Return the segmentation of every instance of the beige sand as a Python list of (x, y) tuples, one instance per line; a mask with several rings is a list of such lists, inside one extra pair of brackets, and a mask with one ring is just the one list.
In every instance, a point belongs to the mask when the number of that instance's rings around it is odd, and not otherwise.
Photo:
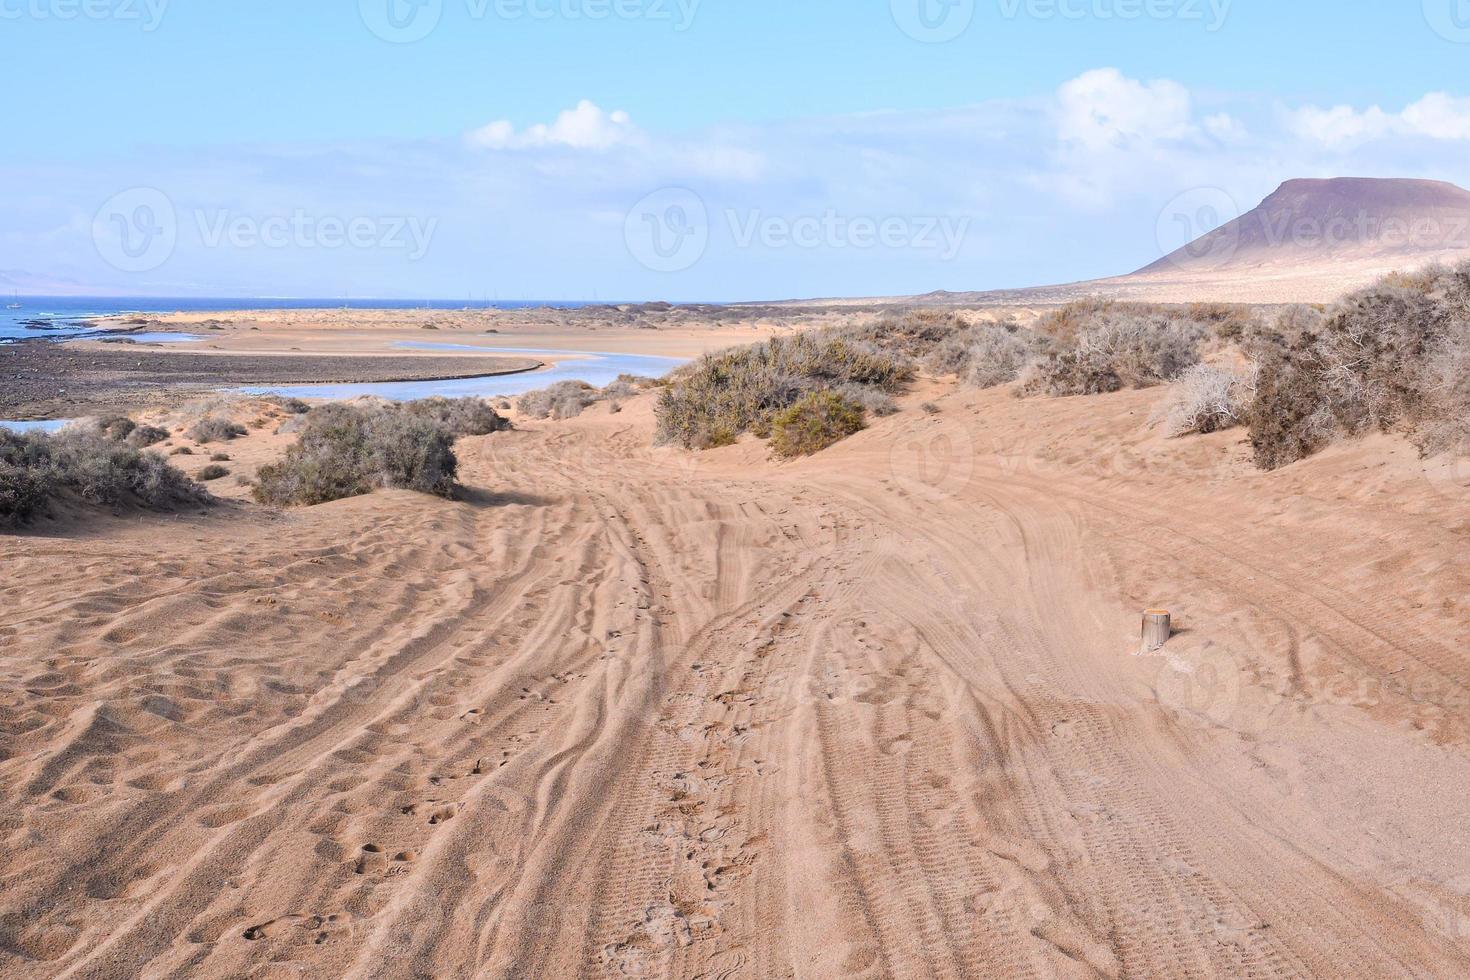
[[(1167, 442), (1143, 426), (1158, 392), (1034, 402), (928, 386), (897, 415), (810, 462), (775, 466), (754, 443), (699, 456), (650, 448), (651, 400), (460, 444), (469, 499), (452, 503), (395, 491), (279, 515), (240, 503), (206, 517), (105, 519), (0, 540), (0, 973), (7, 977), (906, 977), (1463, 976), (1470, 971), (1470, 857), (1461, 834), (1470, 799), (1469, 473), (1423, 467), (1397, 439), (1350, 444), (1272, 476), (1250, 470), (1238, 433)], [(1163, 655), (1137, 656), (1140, 611), (1161, 603), (1174, 610), (1180, 632)], [(231, 446), (244, 470), (274, 452), (269, 436)]]

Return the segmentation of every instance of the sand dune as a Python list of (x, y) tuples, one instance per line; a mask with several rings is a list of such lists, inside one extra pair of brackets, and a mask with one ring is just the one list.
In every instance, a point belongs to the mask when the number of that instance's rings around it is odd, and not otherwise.
[[(1424, 470), (1407, 446), (1387, 438), (1345, 446), (1271, 476), (1251, 471), (1237, 433), (1166, 443), (1142, 426), (1157, 392), (1021, 403), (999, 392), (943, 395), (940, 416), (909, 409), (813, 460), (777, 467), (750, 443), (700, 456), (649, 448), (649, 402), (461, 443), (468, 499), (452, 503), (394, 491), (276, 516), (246, 506), (200, 519), (142, 518), (0, 539), (0, 794), (6, 801), (0, 879), (0, 972), (9, 977), (709, 977), (1458, 976), (1470, 971), (1470, 859), (1452, 831), (1469, 805), (1468, 710), (1470, 474)], [(1175, 610), (1181, 631), (1163, 655), (1138, 656), (1138, 612), (1161, 602)]]

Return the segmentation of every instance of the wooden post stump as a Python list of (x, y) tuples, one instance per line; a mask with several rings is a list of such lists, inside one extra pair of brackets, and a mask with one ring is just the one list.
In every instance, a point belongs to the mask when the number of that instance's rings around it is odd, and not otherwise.
[(1144, 615), (1143, 624), (1143, 639), (1142, 648), (1145, 653), (1151, 653), (1162, 649), (1166, 644), (1172, 635), (1172, 618), (1169, 611), (1156, 609), (1147, 611)]

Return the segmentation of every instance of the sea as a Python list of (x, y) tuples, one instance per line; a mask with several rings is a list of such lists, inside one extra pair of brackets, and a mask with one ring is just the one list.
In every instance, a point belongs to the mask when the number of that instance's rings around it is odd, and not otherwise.
[[(499, 302), (468, 304), (464, 301), (219, 298), (215, 299), (177, 298), (138, 299), (17, 297), (0, 304), (0, 345), (34, 337), (61, 341), (109, 335), (87, 322), (96, 317), (115, 315), (144, 315), (174, 312), (226, 312), (247, 309), (421, 309), (425, 310), (579, 308), (600, 304), (561, 302)], [(511, 397), (569, 379), (602, 387), (624, 374), (660, 377), (686, 362), (678, 359), (594, 351), (547, 350), (407, 342), (400, 346), (419, 349), (464, 350), (556, 358), (547, 369), (520, 374), (458, 380), (361, 384), (293, 385), (220, 389), (245, 394), (276, 394), (335, 400), (372, 395), (396, 401), (408, 401), (431, 397)], [(188, 344), (202, 339), (186, 333), (128, 333), (132, 341)], [(36, 429), (52, 431), (66, 424), (66, 419), (24, 423), (0, 421), (0, 426), (14, 430)]]
[[(86, 322), (92, 318), (115, 315), (155, 315), (176, 312), (190, 313), (269, 309), (289, 310), (306, 309), (414, 309), (437, 310), (487, 309), (582, 308), (597, 304), (578, 302), (508, 301), (468, 303), (464, 300), (407, 300), (319, 298), (311, 299), (251, 298), (174, 298), (41, 297), (13, 296), (7, 299), (0, 296), (0, 343), (32, 338), (75, 339), (96, 333)], [(156, 335), (129, 335), (135, 340), (147, 342), (188, 342), (178, 334), (161, 333)]]

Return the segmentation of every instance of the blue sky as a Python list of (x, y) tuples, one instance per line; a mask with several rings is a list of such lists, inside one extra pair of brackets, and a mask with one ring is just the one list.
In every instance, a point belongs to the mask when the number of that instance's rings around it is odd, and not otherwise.
[[(1121, 273), (1153, 260), (1219, 200), (1247, 209), (1287, 177), (1347, 174), (1438, 177), (1470, 186), (1470, 1), (1294, 0), (332, 0), (0, 0), (0, 79), (9, 93), (0, 143), (0, 272), (22, 288), (143, 294), (313, 295), (714, 300), (903, 293), (1026, 285)], [(916, 19), (925, 4), (933, 34)]]

